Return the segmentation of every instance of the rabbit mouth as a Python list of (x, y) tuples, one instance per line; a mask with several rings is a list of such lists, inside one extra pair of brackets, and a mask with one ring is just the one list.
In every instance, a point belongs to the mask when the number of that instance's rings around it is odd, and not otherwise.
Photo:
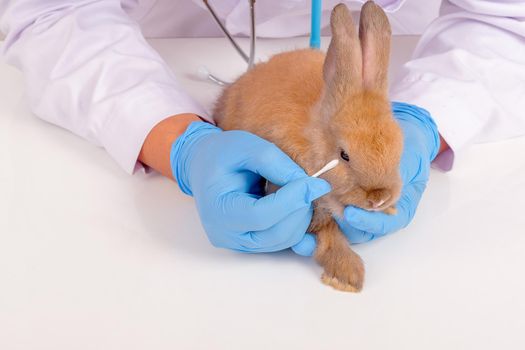
[(383, 199), (373, 205), (374, 210), (375, 209), (379, 209), (387, 200), (388, 199)]
[(371, 204), (369, 200), (367, 204), (366, 210), (371, 211), (381, 211), (391, 206), (391, 202), (390, 198), (385, 198), (387, 199), (382, 199), (377, 202)]
[(369, 200), (365, 199), (360, 200), (353, 203), (349, 203), (346, 205), (353, 205), (367, 211), (374, 212), (382, 212), (394, 206), (396, 201), (395, 198), (386, 198), (378, 201), (372, 204)]
[(378, 201), (374, 203), (370, 203), (370, 201), (367, 201), (367, 205), (362, 209), (373, 212), (384, 212), (390, 214), (394, 214), (395, 212), (395, 206), (399, 198), (395, 197), (388, 197), (390, 198), (383, 199)]
[(366, 210), (374, 212), (379, 212), (383, 211), (387, 208), (391, 206), (381, 206), (383, 207), (373, 208), (366, 208)]

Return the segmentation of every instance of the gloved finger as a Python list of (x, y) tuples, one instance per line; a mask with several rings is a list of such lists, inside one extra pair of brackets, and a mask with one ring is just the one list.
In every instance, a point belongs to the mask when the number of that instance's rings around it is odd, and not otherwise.
[(316, 246), (316, 239), (314, 235), (310, 233), (306, 233), (301, 240), (296, 244), (290, 247), (296, 254), (303, 256), (312, 256), (315, 250)]
[(291, 181), (307, 176), (304, 170), (279, 148), (274, 144), (265, 140), (260, 139), (257, 146), (250, 150), (246, 150), (249, 154), (241, 166), (246, 169), (258, 174), (273, 183), (279, 186), (282, 186)]
[[(353, 227), (347, 222), (341, 219), (336, 219), (342, 231), (348, 239), (351, 244), (355, 244), (367, 242), (374, 239), (376, 235), (363, 231), (359, 230)], [(317, 244), (316, 240), (315, 235), (310, 233), (306, 233), (302, 240), (290, 248), (297, 254), (303, 256), (311, 256), (314, 254)]]
[[(341, 230), (348, 239), (351, 244), (357, 244), (367, 242), (372, 240), (377, 237), (371, 233), (359, 230), (351, 226), (344, 220), (336, 220)], [(298, 255), (307, 256), (312, 256), (314, 253), (317, 246), (317, 241), (314, 234), (307, 233), (300, 242), (292, 246), (292, 250)]]
[(265, 195), (265, 191), (264, 193), (265, 180), (258, 175), (249, 171), (245, 171), (227, 175), (224, 177), (217, 177), (214, 179), (216, 182), (204, 188), (203, 192), (209, 194), (212, 192), (218, 196), (222, 193), (237, 193), (242, 194), (247, 193), (255, 195), (257, 199)]
[(400, 164), (399, 168), (400, 172), (400, 176), (404, 184), (409, 184), (417, 182), (428, 182), (430, 166), (428, 162), (421, 158), (419, 154), (410, 150), (409, 148), (405, 148), (402, 155)]
[(312, 201), (327, 193), (332, 189), (329, 183), (322, 179), (309, 177), (305, 177), (289, 183), (281, 188), (276, 192), (260, 198), (256, 196), (244, 193), (229, 193), (220, 197), (220, 209), (224, 214), (224, 221), (230, 230), (239, 232), (256, 231), (264, 230), (273, 226), (300, 208), (310, 208)]
[(357, 244), (367, 242), (377, 237), (374, 234), (358, 229), (354, 227), (347, 221), (343, 218), (334, 217), (339, 226), (339, 227), (348, 239), (351, 244)]
[(396, 206), (398, 212), (394, 215), (389, 215), (382, 212), (372, 212), (351, 206), (345, 208), (344, 215), (345, 219), (348, 224), (356, 229), (376, 235), (381, 236), (398, 230), (406, 226), (410, 222), (414, 215), (422, 194), (426, 185), (423, 181), (418, 183), (410, 184), (403, 189), (401, 197)]
[[(357, 244), (367, 242), (374, 239), (375, 235), (355, 228), (351, 226), (348, 222), (343, 219), (335, 219), (339, 225), (341, 230), (345, 235), (348, 239), (350, 244)], [(303, 256), (311, 256), (314, 254), (317, 244), (316, 239), (314, 234), (307, 233), (300, 242), (290, 248), (297, 254)]]
[(259, 231), (252, 231), (242, 234), (240, 238), (238, 250), (246, 252), (273, 252), (283, 250), (295, 245), (302, 240), (309, 225), (312, 217), (313, 209), (309, 207), (305, 207), (295, 211), (278, 223), (267, 229)]

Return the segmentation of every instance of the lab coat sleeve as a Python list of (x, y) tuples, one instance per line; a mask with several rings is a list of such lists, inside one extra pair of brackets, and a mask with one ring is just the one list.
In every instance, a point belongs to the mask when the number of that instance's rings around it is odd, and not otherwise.
[(470, 144), (500, 140), (525, 134), (525, 0), (490, 0), (443, 0), (440, 15), (428, 28), (421, 38), (410, 61), (404, 65), (401, 76), (393, 85), (391, 91), (391, 99), (412, 103), (427, 109), (436, 121), (439, 131), (452, 149), (442, 154), (435, 160), (434, 165), (444, 170), (449, 170), (452, 166), (454, 153), (466, 148)]
[(0, 15), (0, 28), (6, 35), (2, 50), (2, 57), (9, 63), (19, 68), (24, 74), (31, 109), (38, 117), (67, 129), (99, 146), (103, 146), (125, 171), (132, 173), (139, 165), (137, 159), (144, 140), (151, 129), (160, 121), (172, 115), (183, 113), (194, 113), (208, 119), (207, 112), (182, 90), (169, 67), (143, 38), (139, 26), (126, 15), (119, 0), (82, 1), (50, 0), (15, 0), (10, 2)]

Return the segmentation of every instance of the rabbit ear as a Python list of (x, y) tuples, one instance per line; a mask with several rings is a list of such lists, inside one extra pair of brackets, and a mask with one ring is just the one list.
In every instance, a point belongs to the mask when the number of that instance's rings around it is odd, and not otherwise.
[(390, 51), (391, 29), (387, 16), (381, 8), (372, 1), (367, 1), (361, 10), (359, 30), (362, 52), (363, 86), (365, 90), (372, 90), (386, 94), (388, 89), (388, 68)]
[(332, 38), (326, 56), (323, 68), (323, 74), (326, 87), (326, 94), (336, 106), (343, 101), (345, 96), (354, 92), (360, 91), (362, 87), (362, 61), (361, 48), (356, 28), (353, 22), (351, 14), (347, 6), (341, 3), (332, 10), (330, 22), (331, 24)]

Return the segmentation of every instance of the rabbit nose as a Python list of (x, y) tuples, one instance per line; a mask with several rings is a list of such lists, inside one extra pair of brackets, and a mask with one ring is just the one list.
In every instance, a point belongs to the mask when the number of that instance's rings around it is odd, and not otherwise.
[(367, 200), (370, 207), (376, 209), (380, 207), (387, 201), (392, 197), (391, 192), (390, 190), (382, 188), (383, 189), (375, 189), (368, 191), (367, 196)]

